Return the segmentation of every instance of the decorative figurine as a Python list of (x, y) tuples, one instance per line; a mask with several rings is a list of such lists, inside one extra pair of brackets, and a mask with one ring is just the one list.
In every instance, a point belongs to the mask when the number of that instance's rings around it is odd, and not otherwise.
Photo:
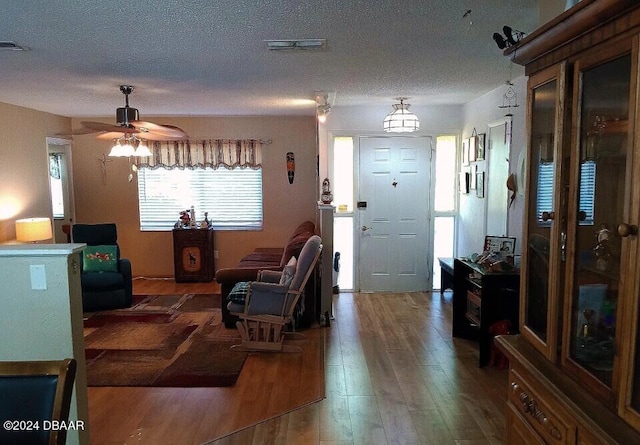
[(609, 245), (610, 234), (611, 232), (606, 224), (603, 224), (600, 229), (596, 233), (596, 237), (597, 243), (593, 251), (596, 258), (596, 269), (602, 271), (608, 271), (610, 267), (611, 253), (611, 249)]
[(189, 210), (185, 210), (180, 212), (180, 221), (182, 225), (183, 228), (188, 227), (190, 223), (190, 214)]
[(333, 196), (330, 189), (330, 182), (328, 178), (323, 179), (322, 188), (322, 192), (321, 199), (324, 204), (329, 204), (333, 201)]

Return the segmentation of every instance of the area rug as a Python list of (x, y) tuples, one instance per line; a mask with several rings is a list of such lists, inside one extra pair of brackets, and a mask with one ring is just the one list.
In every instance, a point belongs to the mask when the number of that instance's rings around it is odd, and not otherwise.
[(164, 387), (218, 387), (235, 385), (248, 353), (231, 350), (230, 346), (241, 342), (236, 330), (224, 328), (220, 307), (220, 295), (206, 294), (178, 295), (135, 296), (132, 308), (85, 314), (84, 329), (88, 386), (141, 386)]

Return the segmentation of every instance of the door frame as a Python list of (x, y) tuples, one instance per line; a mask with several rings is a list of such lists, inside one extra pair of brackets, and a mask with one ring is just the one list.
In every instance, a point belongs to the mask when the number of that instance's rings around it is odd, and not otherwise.
[[(495, 161), (494, 156), (491, 150), (492, 136), (492, 131), (500, 127), (506, 125), (507, 139), (506, 143), (507, 149), (507, 178), (510, 172), (510, 163), (512, 147), (512, 138), (513, 118), (509, 116), (506, 116), (498, 120), (491, 122), (487, 125), (488, 130), (487, 139), (487, 148), (485, 172), (489, 172), (491, 163)], [(489, 187), (493, 187), (496, 183), (491, 181), (491, 175), (485, 174), (485, 197), (486, 195), (485, 204), (484, 232), (487, 232), (489, 214), (488, 210), (489, 204)], [(509, 232), (509, 213), (508, 208), (505, 211), (505, 233), (498, 236), (507, 236)]]
[[(63, 151), (65, 155), (67, 163), (67, 170), (68, 176), (67, 180), (68, 186), (69, 210), (69, 220), (72, 225), (76, 218), (75, 211), (75, 202), (73, 180), (72, 146), (73, 141), (69, 139), (53, 137), (46, 137), (46, 146), (47, 158), (48, 160), (52, 145), (64, 147)], [(52, 216), (53, 221), (54, 241), (56, 243), (61, 243), (62, 241), (56, 237), (56, 233), (59, 237), (62, 230), (57, 227), (56, 220), (53, 216), (53, 210), (51, 204), (51, 190), (50, 181), (48, 181), (49, 198), (50, 206), (50, 213)], [(47, 178), (49, 175), (49, 164), (47, 161)]]

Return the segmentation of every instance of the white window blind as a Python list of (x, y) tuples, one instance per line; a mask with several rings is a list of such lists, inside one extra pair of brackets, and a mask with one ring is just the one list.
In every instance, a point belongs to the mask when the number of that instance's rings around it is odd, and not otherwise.
[(199, 222), (204, 219), (204, 212), (208, 212), (208, 218), (217, 230), (260, 230), (263, 224), (262, 169), (243, 168), (169, 169), (162, 168), (154, 169), (141, 167), (138, 172), (138, 186), (140, 217), (140, 227), (142, 231), (155, 231), (172, 230), (179, 217), (179, 212), (194, 206), (196, 213), (196, 218)]
[[(579, 211), (585, 214), (585, 219), (579, 221), (579, 225), (594, 225), (595, 191), (595, 181), (596, 167), (594, 161), (584, 161), (580, 166)], [(538, 167), (538, 184), (537, 207), (536, 212), (537, 220), (540, 225), (550, 225), (551, 221), (542, 221), (542, 213), (553, 211), (553, 186), (554, 164), (541, 162)]]
[(594, 225), (595, 192), (596, 165), (595, 161), (584, 161), (580, 167), (580, 179), (579, 202), (579, 211), (584, 212), (585, 216), (584, 220), (578, 222), (581, 225)]

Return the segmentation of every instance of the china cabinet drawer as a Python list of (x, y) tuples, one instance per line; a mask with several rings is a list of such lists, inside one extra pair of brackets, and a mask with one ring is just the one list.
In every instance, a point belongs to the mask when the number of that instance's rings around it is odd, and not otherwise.
[(565, 444), (574, 443), (575, 429), (570, 427), (570, 423), (564, 420), (557, 414), (550, 407), (514, 369), (510, 370), (509, 382), (510, 386), (509, 399), (510, 404), (517, 409), (521, 416), (528, 424), (532, 428), (543, 438), (546, 443), (553, 444)]
[(509, 401), (507, 405), (506, 422), (507, 420), (506, 443), (509, 444), (538, 444), (542, 445), (546, 443), (541, 436), (532, 428), (526, 418), (522, 415), (517, 406), (515, 406)]

